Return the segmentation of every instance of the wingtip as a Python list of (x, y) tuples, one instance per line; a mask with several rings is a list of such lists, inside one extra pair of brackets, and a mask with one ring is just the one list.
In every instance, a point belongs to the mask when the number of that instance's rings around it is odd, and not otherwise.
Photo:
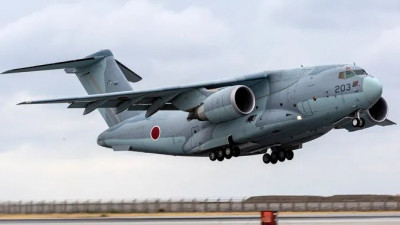
[(8, 70), (1, 73), (1, 74), (5, 74), (18, 73), (19, 72), (18, 69), (10, 69), (12, 70)]
[(21, 102), (16, 105), (23, 105), (30, 104), (33, 102), (31, 101), (23, 101), (25, 102)]

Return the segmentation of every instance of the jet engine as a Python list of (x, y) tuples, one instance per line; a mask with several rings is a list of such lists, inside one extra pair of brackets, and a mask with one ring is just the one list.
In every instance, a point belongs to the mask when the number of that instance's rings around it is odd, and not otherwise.
[(252, 112), (254, 108), (255, 104), (255, 97), (251, 89), (246, 86), (242, 85), (237, 85), (235, 86), (227, 87), (212, 94), (203, 101), (203, 104), (198, 107), (193, 111), (189, 115), (188, 119), (197, 119), (203, 121), (209, 121), (213, 123), (218, 123), (238, 118), (244, 115), (246, 115)]
[(365, 115), (363, 116), (367, 121), (372, 123), (375, 124), (382, 122), (386, 119), (388, 112), (388, 106), (384, 98), (381, 97), (373, 106), (365, 111)]

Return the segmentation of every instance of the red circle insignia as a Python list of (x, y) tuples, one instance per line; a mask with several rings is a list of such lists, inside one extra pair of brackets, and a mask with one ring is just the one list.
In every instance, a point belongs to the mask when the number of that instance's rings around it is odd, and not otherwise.
[(151, 133), (151, 137), (153, 140), (157, 140), (160, 136), (161, 131), (159, 126), (154, 126), (151, 130), (150, 135)]

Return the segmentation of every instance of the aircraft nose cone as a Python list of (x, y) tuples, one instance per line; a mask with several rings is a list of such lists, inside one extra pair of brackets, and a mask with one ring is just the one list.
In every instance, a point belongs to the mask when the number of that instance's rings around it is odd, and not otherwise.
[(363, 81), (363, 89), (364, 95), (367, 101), (371, 104), (373, 104), (377, 101), (378, 101), (382, 94), (382, 86), (379, 80), (375, 78), (371, 77), (365, 77)]

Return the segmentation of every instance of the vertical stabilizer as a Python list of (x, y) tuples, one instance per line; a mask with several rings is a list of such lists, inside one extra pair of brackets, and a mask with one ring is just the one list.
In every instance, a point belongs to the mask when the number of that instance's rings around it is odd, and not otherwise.
[[(5, 74), (48, 70), (65, 69), (65, 73), (75, 73), (89, 95), (126, 91), (133, 90), (128, 81), (133, 82), (139, 82), (142, 78), (121, 63), (116, 60), (110, 50), (103, 50), (81, 59), (67, 61), (41, 65), (15, 69), (9, 70), (2, 73)], [(97, 101), (99, 102), (87, 103), (84, 114), (86, 114), (98, 108), (108, 126), (112, 126), (122, 121), (138, 114), (140, 112), (124, 111), (116, 113), (116, 109), (108, 108), (100, 108), (105, 102)], [(127, 109), (126, 105), (124, 108), (121, 109)]]
[[(75, 73), (83, 86), (89, 95), (115, 92), (128, 91), (133, 90), (120, 67), (128, 70), (133, 73), (133, 72), (128, 69), (116, 60), (110, 50), (103, 50), (86, 57), (95, 59), (94, 63), (83, 67), (65, 68), (66, 73)], [(135, 116), (138, 112), (126, 111), (117, 114), (114, 108), (99, 108), (100, 113), (108, 125), (108, 126), (112, 126), (124, 120)], [(97, 108), (102, 102), (97, 102)]]

